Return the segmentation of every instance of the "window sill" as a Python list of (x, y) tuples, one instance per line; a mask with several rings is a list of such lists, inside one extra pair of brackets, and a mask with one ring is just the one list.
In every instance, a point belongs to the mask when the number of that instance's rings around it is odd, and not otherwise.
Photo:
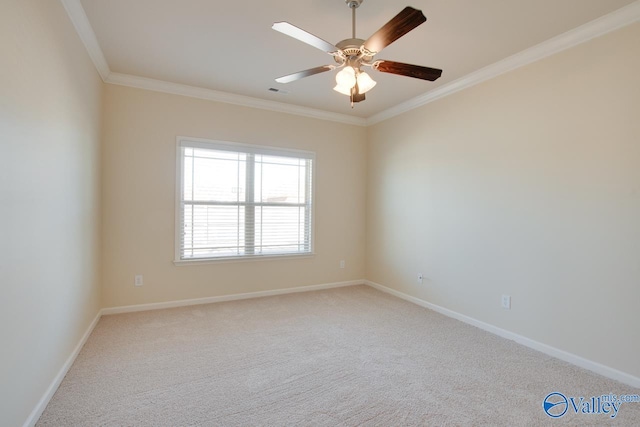
[(234, 263), (239, 262), (271, 261), (276, 260), (287, 260), (309, 258), (315, 257), (315, 253), (307, 253), (303, 254), (295, 254), (273, 255), (253, 256), (233, 257), (209, 258), (185, 260), (175, 260), (173, 261), (176, 266), (182, 266), (206, 264)]

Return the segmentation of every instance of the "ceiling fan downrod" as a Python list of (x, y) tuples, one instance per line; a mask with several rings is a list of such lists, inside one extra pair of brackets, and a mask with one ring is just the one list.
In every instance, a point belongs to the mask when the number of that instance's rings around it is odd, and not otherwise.
[(351, 10), (352, 12), (352, 38), (355, 39), (356, 37), (356, 9), (361, 5), (364, 0), (345, 0), (345, 2)]

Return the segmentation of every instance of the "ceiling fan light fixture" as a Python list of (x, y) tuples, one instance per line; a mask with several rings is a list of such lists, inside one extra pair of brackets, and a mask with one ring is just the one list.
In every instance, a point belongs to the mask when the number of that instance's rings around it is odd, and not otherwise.
[(342, 86), (338, 84), (333, 88), (335, 91), (347, 96), (350, 96), (352, 87), (350, 87)]
[(352, 88), (356, 83), (356, 76), (354, 68), (350, 66), (345, 66), (341, 71), (336, 74), (336, 81), (337, 85), (341, 87)]
[(359, 93), (363, 94), (367, 92), (373, 88), (377, 83), (366, 73), (362, 72), (358, 74), (357, 78), (357, 82), (359, 90)]

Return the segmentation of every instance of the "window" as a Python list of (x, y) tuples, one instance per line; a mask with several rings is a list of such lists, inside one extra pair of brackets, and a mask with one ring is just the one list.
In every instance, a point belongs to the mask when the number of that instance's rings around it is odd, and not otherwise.
[(314, 153), (225, 142), (218, 142), (187, 138), (178, 138), (178, 179), (176, 245), (176, 262), (187, 261), (306, 254), (312, 254), (312, 199)]

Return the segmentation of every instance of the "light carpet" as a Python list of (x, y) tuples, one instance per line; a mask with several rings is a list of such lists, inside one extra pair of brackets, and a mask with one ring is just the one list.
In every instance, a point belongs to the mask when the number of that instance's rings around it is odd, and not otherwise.
[(640, 403), (623, 403), (617, 416), (576, 414), (571, 409), (561, 418), (551, 419), (542, 411), (543, 398), (555, 390), (567, 396), (588, 397), (606, 394), (640, 394), (637, 390), (366, 286), (351, 287), (153, 311), (103, 316), (38, 422), (37, 426), (277, 426), (292, 425), (315, 426), (445, 426), (640, 425)]

